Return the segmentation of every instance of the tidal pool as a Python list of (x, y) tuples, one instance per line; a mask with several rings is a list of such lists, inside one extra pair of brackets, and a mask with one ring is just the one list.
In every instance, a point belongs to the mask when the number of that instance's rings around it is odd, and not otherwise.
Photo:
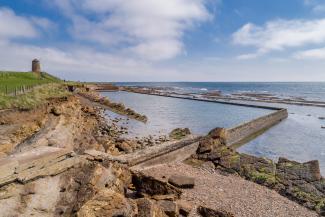
[[(176, 127), (189, 127), (193, 133), (203, 135), (207, 133), (212, 129), (216, 127), (232, 127), (244, 122), (272, 112), (271, 110), (245, 107), (205, 102), (146, 95), (124, 92), (107, 92), (102, 94), (108, 96), (112, 101), (121, 102), (142, 114), (145, 114), (149, 119), (147, 124), (131, 120), (128, 121), (129, 131), (129, 137), (166, 134)], [(289, 159), (304, 162), (316, 159), (320, 161), (321, 171), (324, 176), (325, 172), (325, 129), (320, 128), (325, 125), (325, 120), (318, 119), (325, 116), (325, 108), (304, 106), (299, 106), (280, 104), (258, 103), (249, 102), (254, 104), (287, 108), (289, 113), (289, 117), (263, 134), (246, 144), (237, 149), (240, 152), (270, 158), (276, 161), (278, 157), (285, 157)], [(107, 115), (113, 117), (117, 115), (107, 111)]]
[[(223, 127), (228, 128), (233, 127), (243, 122), (248, 121), (269, 113), (274, 112), (271, 110), (238, 106), (216, 103), (164, 97), (125, 92), (106, 92), (102, 94), (108, 97), (115, 102), (120, 102), (133, 109), (139, 113), (147, 116), (149, 121), (145, 124), (137, 121), (129, 120), (128, 128), (130, 136), (142, 136), (162, 134), (167, 134), (173, 129), (181, 127), (188, 127), (193, 134), (203, 135), (207, 133), (212, 129), (219, 127)], [(112, 115), (109, 111), (107, 114)]]

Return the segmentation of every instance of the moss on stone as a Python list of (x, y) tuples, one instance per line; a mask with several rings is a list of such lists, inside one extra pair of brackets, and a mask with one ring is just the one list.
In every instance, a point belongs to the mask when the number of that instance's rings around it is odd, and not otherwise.
[(315, 210), (318, 212), (322, 212), (320, 211), (325, 210), (325, 199), (320, 199), (322, 200), (318, 201), (315, 207)]
[(230, 163), (233, 164), (238, 163), (240, 160), (240, 155), (239, 154), (236, 154), (232, 155), (229, 159)]
[(261, 184), (265, 183), (269, 185), (273, 184), (277, 182), (275, 176), (273, 174), (262, 172), (256, 171), (254, 171), (250, 173), (250, 176), (253, 181)]

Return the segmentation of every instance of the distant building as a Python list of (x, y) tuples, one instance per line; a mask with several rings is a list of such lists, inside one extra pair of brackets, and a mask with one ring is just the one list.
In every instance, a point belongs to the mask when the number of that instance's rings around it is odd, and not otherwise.
[(38, 59), (34, 59), (32, 62), (32, 72), (37, 73), (35, 74), (40, 74), (41, 73), (41, 69), (40, 62)]

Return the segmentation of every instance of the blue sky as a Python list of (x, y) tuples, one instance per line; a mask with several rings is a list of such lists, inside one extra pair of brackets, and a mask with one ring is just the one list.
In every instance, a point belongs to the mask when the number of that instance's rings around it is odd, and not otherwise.
[(0, 0), (0, 69), (29, 71), (31, 59), (40, 58), (44, 70), (66, 79), (93, 81), (291, 81), (325, 81), (325, 0), (178, 0), (34, 0)]

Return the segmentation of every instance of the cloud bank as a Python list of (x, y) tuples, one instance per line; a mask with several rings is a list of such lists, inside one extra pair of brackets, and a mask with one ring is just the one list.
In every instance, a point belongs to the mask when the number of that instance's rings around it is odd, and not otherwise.
[(211, 17), (206, 7), (204, 0), (76, 0), (44, 0), (49, 7), (55, 6), (56, 10), (63, 15), (70, 22), (66, 23), (67, 28), (59, 31), (65, 31), (73, 38), (73, 42), (59, 47), (50, 45), (40, 46), (32, 43), (41, 38), (46, 39), (45, 31), (52, 31), (57, 25), (46, 18), (16, 15), (13, 10), (6, 8), (0, 8), (0, 49), (7, 52), (0, 54), (0, 63), (3, 68), (9, 70), (27, 70), (33, 57), (39, 58), (45, 67), (44, 70), (49, 70), (60, 75), (69, 73), (76, 74), (82, 74), (86, 77), (92, 77), (91, 75), (109, 74), (112, 80), (139, 80), (139, 73), (143, 77), (149, 77), (156, 73), (163, 77), (177, 75), (176, 71), (165, 67), (155, 68), (156, 62), (172, 58), (184, 52), (185, 48), (183, 41), (183, 35)]
[(242, 55), (241, 57), (253, 58), (268, 53), (272, 51), (282, 51), (288, 48), (298, 48), (303, 47), (309, 45), (321, 45), (325, 43), (325, 19), (318, 19), (314, 20), (278, 20), (267, 22), (264, 26), (259, 26), (249, 23), (245, 25), (233, 34), (233, 43), (238, 45), (256, 47), (256, 52), (249, 54)]
[(55, 4), (64, 11), (66, 16), (71, 20), (72, 24), (70, 32), (73, 37), (77, 39), (100, 44), (109, 47), (117, 47), (125, 51), (141, 57), (147, 60), (163, 60), (175, 57), (184, 51), (184, 46), (182, 38), (186, 32), (198, 24), (208, 20), (211, 16), (205, 6), (205, 0), (102, 0), (55, 0)]

